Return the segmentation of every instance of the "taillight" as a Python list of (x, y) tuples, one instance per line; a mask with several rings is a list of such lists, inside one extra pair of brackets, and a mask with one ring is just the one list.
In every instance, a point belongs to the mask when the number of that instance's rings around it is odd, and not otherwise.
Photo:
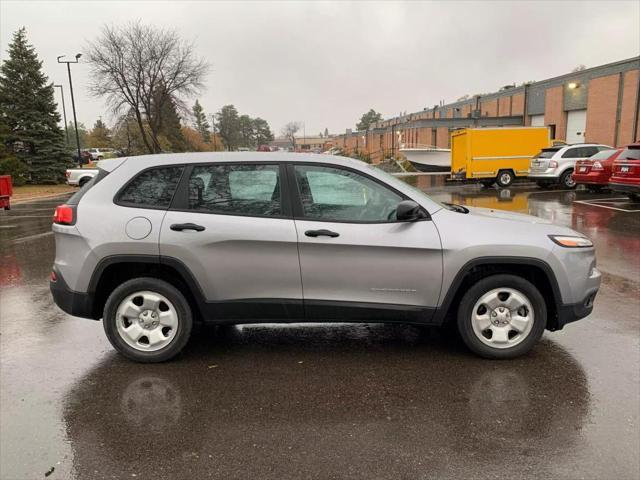
[(69, 225), (75, 224), (75, 208), (68, 205), (64, 204), (56, 207), (53, 218), (53, 222), (56, 224)]
[(71, 173), (72, 172), (66, 171), (65, 174), (66, 177), (69, 178)]
[(549, 167), (552, 168), (557, 168), (558, 166), (558, 162), (554, 160), (551, 160), (549, 163)]
[(594, 161), (593, 165), (592, 166), (592, 170), (596, 171), (600, 171), (604, 170), (604, 168), (600, 161)]

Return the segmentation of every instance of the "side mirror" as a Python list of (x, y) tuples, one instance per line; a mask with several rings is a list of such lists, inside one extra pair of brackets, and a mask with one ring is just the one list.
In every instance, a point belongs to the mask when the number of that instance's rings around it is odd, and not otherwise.
[(396, 210), (396, 218), (400, 221), (411, 222), (426, 218), (422, 211), (420, 205), (413, 201), (409, 200), (406, 200), (399, 203)]

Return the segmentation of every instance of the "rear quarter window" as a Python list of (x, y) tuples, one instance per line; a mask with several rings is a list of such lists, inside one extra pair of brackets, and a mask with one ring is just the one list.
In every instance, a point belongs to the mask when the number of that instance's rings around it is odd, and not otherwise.
[(534, 158), (548, 159), (553, 157), (559, 150), (560, 149), (544, 149), (536, 155), (535, 156)]
[(99, 169), (97, 174), (93, 177), (86, 183), (75, 193), (67, 200), (66, 205), (77, 205), (81, 199), (92, 187), (98, 183), (110, 173), (105, 170)]
[(146, 170), (140, 173), (129, 182), (119, 194), (116, 200), (116, 203), (123, 206), (157, 209), (168, 209), (170, 205), (181, 177), (183, 170), (183, 166), (172, 166), (170, 167), (159, 167)]

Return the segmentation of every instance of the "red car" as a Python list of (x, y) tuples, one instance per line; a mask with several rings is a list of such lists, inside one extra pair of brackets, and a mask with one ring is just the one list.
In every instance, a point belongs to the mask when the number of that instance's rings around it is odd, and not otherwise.
[(613, 191), (627, 194), (632, 201), (636, 202), (640, 202), (640, 143), (636, 143), (628, 146), (623, 150), (614, 162), (612, 175), (609, 181), (609, 186)]
[(589, 190), (598, 191), (608, 186), (609, 179), (612, 173), (612, 168), (614, 160), (619, 156), (624, 149), (620, 148), (618, 149), (609, 149), (603, 150), (586, 159), (577, 161), (575, 167), (573, 174), (573, 178), (577, 184), (584, 184)]

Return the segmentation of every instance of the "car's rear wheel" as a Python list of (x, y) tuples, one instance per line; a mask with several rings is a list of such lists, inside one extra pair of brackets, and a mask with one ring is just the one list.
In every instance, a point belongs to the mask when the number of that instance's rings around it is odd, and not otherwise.
[(570, 189), (572, 189), (576, 187), (576, 182), (573, 177), (573, 169), (569, 169), (564, 172), (563, 173), (560, 178), (560, 182), (563, 187)]
[(529, 282), (521, 277), (505, 274), (501, 274), (484, 278), (471, 287), (463, 297), (458, 310), (457, 323), (459, 332), (467, 347), (475, 353), (485, 358), (500, 359), (513, 358), (527, 353), (540, 338), (546, 325), (547, 315), (545, 302), (539, 291)]
[(510, 170), (501, 170), (498, 174), (495, 181), (499, 187), (506, 188), (512, 184), (515, 178), (514, 173)]
[(135, 361), (147, 363), (166, 361), (178, 354), (186, 344), (190, 336), (192, 325), (192, 316), (189, 304), (182, 293), (169, 283), (155, 278), (143, 277), (126, 281), (112, 292), (107, 301), (104, 308), (103, 325), (107, 336), (113, 347), (126, 357)]

